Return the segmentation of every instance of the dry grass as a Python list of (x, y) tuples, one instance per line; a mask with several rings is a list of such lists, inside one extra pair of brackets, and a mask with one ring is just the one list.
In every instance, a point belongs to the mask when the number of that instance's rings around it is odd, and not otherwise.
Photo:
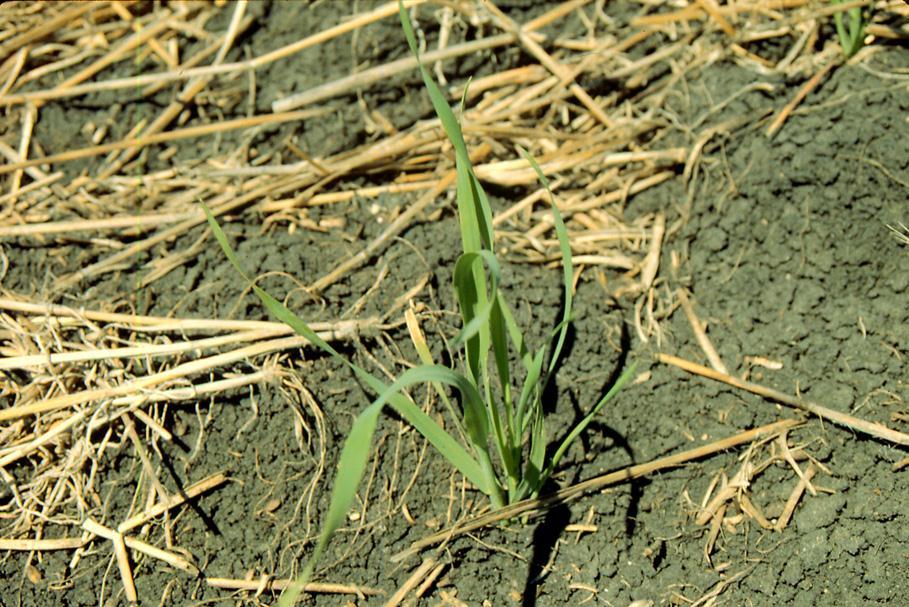
[[(78, 297), (86, 283), (115, 272), (131, 271), (136, 254), (154, 249), (159, 256), (137, 286), (146, 287), (188, 261), (208, 242), (204, 235), (188, 250), (174, 250), (173, 239), (205, 223), (197, 202), (203, 199), (216, 215), (258, 213), (268, 229), (333, 231), (342, 223), (310, 219), (310, 208), (348, 202), (389, 193), (415, 195), (374, 241), (357, 243), (361, 252), (305, 287), (315, 295), (380, 255), (399, 234), (425, 216), (453, 180), (452, 158), (437, 122), (418, 122), (401, 131), (364, 103), (362, 118), (373, 134), (367, 143), (326, 157), (315, 157), (288, 138), (260, 151), (249, 142), (265, 127), (315, 119), (329, 112), (326, 100), (350, 95), (414, 68), (411, 59), (378, 65), (275, 102), (271, 112), (187, 126), (189, 105), (229, 92), (254, 109), (258, 70), (309, 48), (396, 16), (394, 1), (264, 55), (231, 64), (225, 57), (252, 23), (243, 4), (177, 2), (149, 11), (146, 2), (9, 2), (0, 7), (0, 156), (0, 282), (14, 262), (3, 243), (21, 239), (80, 242), (107, 251), (98, 261), (58, 280), (39, 296), (4, 291), (0, 304), (0, 470), (5, 485), (0, 493), (0, 550), (23, 550), (26, 573), (38, 551), (66, 550), (74, 570), (87, 543), (102, 537), (112, 542), (127, 593), (134, 593), (126, 550), (139, 550), (190, 573), (197, 566), (176, 552), (145, 545), (127, 521), (95, 522), (104, 501), (93, 474), (111, 444), (130, 444), (142, 463), (150, 490), (131, 521), (164, 517), (193, 492), (214, 490), (225, 478), (200, 470), (197, 484), (171, 495), (156, 478), (155, 444), (172, 439), (164, 421), (169, 403), (204, 397), (269, 380), (292, 392), (299, 389), (283, 370), (280, 353), (306, 344), (275, 323), (147, 317), (121, 312), (123, 301), (105, 309), (84, 310), (49, 303)], [(660, 3), (640, 1), (629, 27), (614, 29), (601, 0), (566, 1), (531, 22), (518, 24), (490, 5), (454, 0), (419, 9), (423, 21), (439, 18), (440, 43), (424, 55), (429, 63), (490, 49), (512, 49), (534, 59), (530, 65), (497, 71), (472, 82), (463, 123), (482, 180), (523, 191), (522, 197), (494, 218), (509, 258), (543, 265), (558, 259), (558, 248), (535, 175), (514, 153), (518, 145), (530, 150), (550, 179), (569, 228), (578, 274), (605, 281), (607, 271), (619, 276), (610, 292), (634, 301), (638, 337), (659, 342), (659, 321), (676, 309), (675, 295), (661, 292), (661, 246), (680, 227), (658, 212), (627, 221), (623, 210), (629, 198), (665, 182), (678, 181), (689, 205), (704, 161), (723, 138), (758, 128), (775, 135), (810, 92), (843, 62), (837, 45), (818, 36), (832, 9), (826, 3), (792, 0), (721, 5), (711, 0), (674, 3), (670, 11)], [(769, 106), (716, 125), (705, 119), (736, 97), (718, 102), (698, 125), (682, 125), (664, 110), (667, 95), (688, 76), (718, 61), (733, 61), (761, 74), (777, 74), (806, 83), (784, 107)], [(109, 133), (117, 111), (82, 126), (84, 146), (46, 150), (31, 136), (44, 108), (99, 91), (127, 91), (141, 99), (165, 90), (174, 101), (117, 141)], [(873, 39), (908, 39), (909, 9), (901, 0), (877, 0), (868, 46), (850, 61), (859, 62), (878, 51)], [(245, 143), (222, 156), (148, 172), (149, 158), (166, 165), (185, 141), (214, 138), (237, 130)], [(340, 340), (398, 323), (405, 304), (423, 285), (417, 285), (381, 318), (329, 323), (317, 327), (327, 339)], [(587, 32), (574, 38), (547, 37), (539, 32), (570, 14), (587, 24)], [(155, 73), (119, 79), (112, 70), (136, 59), (150, 59), (160, 67)], [(259, 591), (281, 586), (281, 580), (211, 580), (214, 585)], [(455, 21), (486, 33), (470, 43), (448, 42)], [(762, 57), (757, 43), (773, 39), (789, 47), (781, 59)], [(354, 190), (340, 185), (363, 174), (389, 176), (385, 182)], [(229, 28), (210, 32), (205, 26), (217, 13), (230, 10)], [(582, 82), (609, 78), (608, 91), (596, 96)], [(238, 361), (251, 361), (254, 373), (228, 374)], [(437, 574), (429, 560), (410, 586)], [(62, 169), (87, 158), (89, 168), (74, 176)], [(184, 51), (194, 39), (203, 42), (191, 56)], [(373, 590), (347, 587), (331, 590), (367, 594)], [(872, 2), (841, 3), (836, 11)]]

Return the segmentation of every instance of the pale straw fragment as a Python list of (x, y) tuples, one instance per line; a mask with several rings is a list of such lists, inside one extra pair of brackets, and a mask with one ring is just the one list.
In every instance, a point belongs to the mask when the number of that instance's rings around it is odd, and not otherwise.
[[(526, 50), (554, 75), (558, 77), (562, 86), (567, 85), (572, 94), (584, 105), (597, 120), (607, 127), (613, 126), (613, 122), (593, 98), (579, 85), (574, 81), (576, 74), (552, 58), (537, 41), (528, 36), (525, 29), (520, 26), (500, 10), (491, 2), (484, 0), (483, 4), (491, 14), (500, 27), (515, 36)], [(587, 3), (586, 0), (580, 0), (576, 2), (569, 2), (564, 4), (574, 4), (577, 8)]]
[[(175, 332), (182, 333), (201, 331), (260, 331), (277, 334), (292, 333), (291, 329), (281, 322), (249, 320), (180, 318), (105, 312), (97, 310), (80, 310), (57, 304), (46, 304), (22, 301), (7, 297), (0, 297), (0, 309), (36, 314), (35, 322), (61, 324), (61, 319), (82, 319), (95, 322), (117, 323), (136, 331)], [(375, 320), (371, 318), (311, 323), (310, 327), (327, 340), (339, 339), (353, 332), (365, 332), (375, 327)]]
[(647, 291), (652, 287), (658, 272), (662, 245), (665, 232), (665, 215), (662, 213), (658, 213), (652, 226), (652, 230), (650, 238), (650, 246), (647, 254), (641, 264), (641, 268), (640, 283), (642, 291)]
[(170, 357), (180, 353), (211, 351), (231, 344), (252, 342), (293, 332), (290, 328), (279, 328), (273, 329), (246, 331), (209, 338), (162, 344), (146, 344), (129, 347), (74, 351), (70, 352), (54, 352), (42, 354), (15, 356), (0, 359), (0, 370), (18, 369), (95, 361), (147, 357)]
[[(196, 215), (194, 211), (180, 213), (165, 213), (130, 216), (120, 216), (101, 219), (71, 220), (4, 226), (0, 226), (0, 238), (62, 234), (68, 234), (80, 231), (108, 231), (126, 228), (134, 229), (138, 227), (147, 228), (185, 220)], [(63, 172), (57, 172), (41, 181), (41, 186), (54, 182), (63, 176)], [(25, 186), (19, 193), (25, 193)], [(28, 185), (34, 186), (36, 182)]]
[[(807, 96), (816, 88), (827, 75), (831, 71), (842, 63), (842, 55), (836, 48), (833, 57), (828, 59), (822, 67), (798, 90), (796, 94), (778, 113), (767, 129), (766, 134), (768, 138), (773, 138), (783, 125), (790, 115)], [(839, 7), (845, 5), (836, 5)]]
[(729, 38), (734, 38), (736, 34), (736, 30), (726, 19), (720, 11), (714, 0), (695, 0), (698, 5), (711, 17)]
[(689, 299), (685, 289), (677, 289), (676, 295), (687, 318), (697, 341), (702, 350), (710, 362), (712, 368), (717, 372), (728, 375), (727, 369), (706, 333), (705, 327), (698, 317)]
[(130, 414), (143, 423), (147, 427), (156, 433), (159, 437), (168, 442), (173, 442), (173, 435), (165, 428), (141, 409), (136, 409), (129, 412)]
[(295, 198), (290, 200), (270, 201), (263, 202), (260, 207), (264, 213), (274, 213), (301, 206), (312, 207), (351, 201), (356, 198), (373, 198), (385, 194), (397, 194), (421, 191), (433, 188), (437, 184), (436, 180), (422, 180), (405, 183), (396, 183), (387, 185), (366, 187), (353, 190), (317, 194), (305, 201), (301, 201)]
[[(412, 71), (419, 67), (415, 57), (408, 57), (359, 72), (319, 86), (309, 90), (277, 100), (271, 105), (274, 113), (287, 112), (333, 98), (387, 79), (395, 75)], [(424, 63), (430, 63), (472, 54), (510, 44), (515, 38), (509, 34), (501, 34), (455, 45), (442, 49), (426, 52), (421, 58)]]
[(190, 386), (165, 390), (156, 390), (129, 396), (110, 399), (110, 407), (121, 408), (108, 415), (96, 415), (88, 425), (88, 431), (93, 432), (105, 424), (109, 424), (127, 414), (133, 415), (166, 441), (170, 441), (174, 438), (169, 431), (159, 424), (139, 407), (149, 403), (169, 401), (183, 401), (191, 399), (202, 399), (211, 395), (234, 390), (246, 386), (270, 380), (275, 376), (275, 371), (269, 368), (252, 373), (234, 376), (224, 379), (194, 384)]
[(427, 557), (422, 562), (407, 579), (384, 604), (384, 607), (396, 607), (401, 604), (410, 593), (420, 584), (436, 565), (436, 560), (431, 557)]
[(793, 513), (816, 472), (816, 469), (813, 464), (809, 464), (803, 475), (793, 489), (784, 507), (783, 511), (775, 523), (774, 528), (777, 531), (782, 531), (787, 527)]
[[(197, 68), (191, 67), (189, 62), (179, 69), (156, 74), (144, 74), (131, 77), (72, 86), (62, 89), (58, 87), (48, 90), (31, 92), (15, 95), (0, 96), (0, 105), (20, 104), (29, 101), (44, 101), (72, 96), (77, 96), (107, 90), (132, 89), (149, 85), (158, 86), (182, 80), (255, 70), (280, 59), (286, 58), (303, 50), (397, 13), (399, 8), (397, 2), (389, 2), (372, 11), (358, 16), (341, 24), (247, 61), (206, 66)], [(168, 25), (176, 29), (187, 28), (188, 24), (172, 20)], [(405, 0), (405, 7), (421, 4), (426, 0)], [(195, 60), (204, 60), (209, 54), (204, 52)], [(143, 91), (149, 95), (158, 89)], [(211, 49), (209, 53), (214, 53), (220, 44)], [(7, 48), (9, 44), (4, 44), (0, 49)], [(1, 49), (0, 57), (5, 56)]]
[(773, 525), (766, 517), (763, 513), (750, 499), (747, 494), (743, 493), (737, 497), (738, 503), (744, 513), (754, 520), (764, 529), (770, 530), (775, 529)]
[(140, 30), (119, 43), (108, 53), (90, 65), (65, 80), (56, 86), (56, 90), (63, 90), (87, 80), (110, 65), (123, 59), (131, 52), (152, 38), (157, 36), (169, 27), (169, 23), (172, 15), (170, 9), (162, 9), (152, 23), (144, 25)]
[(66, 10), (44, 21), (39, 25), (28, 30), (0, 45), (0, 59), (5, 58), (10, 52), (17, 50), (62, 28), (69, 23), (78, 19), (83, 15), (96, 7), (94, 3), (73, 4)]
[[(49, 175), (43, 176), (28, 184), (19, 188), (17, 192), (10, 192), (6, 194), (0, 195), (0, 205), (5, 205), (15, 198), (36, 190), (42, 190), (62, 179), (64, 174), (61, 170)], [(26, 226), (10, 225), (12, 226), (0, 226), (0, 237), (15, 235), (18, 228)], [(7, 206), (8, 210), (12, 206)], [(38, 173), (44, 175), (39, 171)]]
[(163, 562), (175, 568), (194, 575), (198, 573), (199, 569), (185, 558), (172, 552), (158, 548), (136, 538), (120, 534), (116, 531), (102, 525), (88, 517), (82, 524), (82, 528), (92, 534), (113, 541), (117, 534), (121, 536), (126, 547)]
[(123, 585), (126, 598), (129, 603), (134, 604), (138, 604), (138, 596), (134, 581), (129, 557), (123, 537), (119, 532), (113, 532), (111, 538), (118, 567)]
[[(4, 141), (0, 140), (0, 155), (6, 158), (10, 164), (20, 164), (22, 160), (16, 150)], [(42, 170), (37, 167), (38, 164), (42, 164), (41, 159), (32, 166), (23, 166), (17, 169), (12, 170), (7, 172), (18, 172), (22, 170), (31, 177), (36, 180), (44, 180), (48, 177)], [(12, 196), (12, 193), (8, 193), (7, 196)]]
[(425, 578), (419, 587), (414, 592), (414, 599), (418, 600), (422, 598), (436, 581), (448, 565), (445, 563), (438, 563), (433, 569)]
[(84, 545), (85, 541), (81, 538), (76, 538), (41, 539), (16, 539), (0, 538), (0, 551), (17, 551), (38, 552), (60, 550), (70, 550), (78, 548)]
[(0, 175), (43, 164), (62, 163), (106, 154), (110, 152), (136, 147), (144, 147), (156, 144), (208, 135), (232, 130), (245, 129), (266, 124), (279, 124), (284, 122), (301, 121), (324, 114), (329, 110), (320, 108), (312, 110), (279, 113), (254, 116), (183, 128), (175, 131), (161, 132), (146, 136), (128, 138), (120, 141), (67, 151), (40, 158), (20, 161), (0, 166)]
[[(304, 92), (275, 101), (272, 107), (273, 111), (278, 112), (301, 107), (334, 97), (387, 78), (393, 75), (416, 69), (418, 65), (415, 58), (409, 57), (348, 76)], [(421, 57), (422, 61), (427, 64), (506, 45), (514, 41), (516, 33), (512, 32), (488, 37), (426, 52)], [(527, 23), (522, 30), (521, 37), (533, 44), (537, 44), (538, 35), (533, 32), (585, 4), (590, 0), (572, 0), (558, 4), (554, 9)], [(397, 13), (397, 3), (390, 3), (376, 10), (377, 15), (381, 11), (382, 17)]]
[[(114, 397), (130, 395), (188, 375), (194, 375), (212, 369), (260, 355), (309, 345), (308, 340), (301, 336), (293, 336), (254, 344), (227, 352), (188, 362), (157, 373), (133, 379), (113, 387), (87, 390), (49, 398), (41, 401), (16, 406), (0, 410), (0, 421), (4, 421), (66, 408)], [(4, 458), (0, 458), (0, 467), (12, 462)], [(30, 451), (22, 451), (16, 459), (25, 455)], [(38, 446), (33, 444), (32, 449)]]
[(660, 361), (708, 378), (713, 379), (758, 395), (808, 412), (838, 424), (881, 439), (892, 443), (909, 446), (909, 435), (897, 431), (876, 422), (870, 422), (854, 416), (830, 409), (767, 387), (740, 379), (674, 356), (661, 353), (657, 355)]
[[(68, 432), (74, 427), (83, 421), (88, 413), (88, 409), (83, 410), (71, 415), (64, 421), (59, 422), (50, 429), (39, 436), (26, 443), (16, 447), (1, 457), (0, 458), (0, 468), (3, 468), (15, 462), (56, 439), (60, 436)], [(0, 410), (0, 415), (5, 414), (15, 409), (15, 407), (10, 409)], [(12, 415), (1, 420), (14, 419), (19, 416)]]
[[(30, 103), (25, 105), (25, 110), (22, 117), (22, 125), (18, 155), (18, 160), (27, 160), (29, 153), (29, 149), (34, 125), (37, 119), (37, 110), (34, 104)], [(16, 202), (20, 188), (23, 171), (21, 168), (13, 173), (9, 191), (12, 204)]]
[[(310, 582), (303, 586), (303, 592), (326, 594), (349, 594), (359, 596), (377, 596), (385, 593), (381, 590), (366, 586), (336, 583), (322, 583)], [(261, 580), (247, 580), (227, 578), (210, 577), (205, 579), (206, 583), (210, 586), (217, 588), (236, 590), (261, 591), (263, 586)], [(268, 578), (264, 587), (266, 589), (283, 590), (295, 584), (295, 580), (285, 579), (274, 579)]]
[(795, 460), (791, 450), (789, 449), (787, 432), (783, 432), (775, 439), (776, 443), (780, 450), (783, 459), (791, 467), (798, 477), (805, 483), (805, 487), (813, 497), (817, 495), (817, 491), (811, 483), (809, 479)]
[[(198, 78), (188, 82), (176, 99), (168, 105), (142, 133), (145, 138), (163, 131), (196, 96), (209, 85), (210, 78)], [(235, 4), (228, 30), (222, 40), (213, 63), (215, 65), (222, 63), (241, 27), (241, 23), (248, 3), (248, 0), (241, 0)], [(142, 146), (137, 146), (122, 151), (119, 157), (109, 163), (99, 174), (100, 180), (111, 176), (117, 172), (140, 152)]]
[(171, 509), (178, 507), (187, 501), (219, 486), (228, 480), (227, 476), (223, 473), (219, 472), (188, 486), (185, 490), (171, 496), (167, 500), (158, 503), (145, 511), (127, 519), (118, 525), (117, 529), (118, 533), (126, 533)]

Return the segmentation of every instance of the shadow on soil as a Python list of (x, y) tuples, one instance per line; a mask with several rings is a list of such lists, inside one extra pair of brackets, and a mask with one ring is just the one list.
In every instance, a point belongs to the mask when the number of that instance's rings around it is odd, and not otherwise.
[[(559, 539), (570, 522), (571, 516), (570, 509), (566, 503), (559, 503), (548, 510), (541, 523), (534, 529), (532, 542), (533, 550), (522, 595), (522, 607), (535, 607), (537, 603), (537, 587), (548, 572), (548, 567)], [(576, 333), (572, 324), (568, 329), (564, 345), (549, 381), (544, 388), (543, 403), (552, 403), (549, 408), (553, 409), (556, 398), (560, 392), (557, 380), (558, 370), (571, 353), (576, 340)], [(631, 341), (627, 326), (622, 325), (620, 343), (620, 355), (612, 372), (599, 390), (599, 398), (603, 398), (620, 377), (626, 368), (631, 347)], [(634, 452), (624, 437), (618, 432), (604, 424), (595, 421), (579, 436), (585, 453), (590, 451), (590, 442), (587, 438), (589, 432), (593, 431), (605, 436), (626, 453), (630, 461), (634, 462)], [(642, 482), (631, 481), (631, 500), (626, 512), (626, 537), (630, 539), (634, 532), (637, 510), (643, 490)], [(565, 433), (549, 445), (550, 452), (565, 440), (571, 431), (586, 415), (574, 395), (568, 392), (574, 414), (574, 418)], [(549, 478), (541, 491), (543, 495), (554, 493), (560, 487)], [(571, 484), (579, 482), (580, 468), (576, 467)], [(556, 336), (551, 347), (555, 345)]]

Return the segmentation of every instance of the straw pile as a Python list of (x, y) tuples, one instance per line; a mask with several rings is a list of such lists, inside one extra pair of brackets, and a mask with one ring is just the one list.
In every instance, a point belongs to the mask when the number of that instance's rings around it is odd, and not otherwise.
[[(416, 67), (409, 58), (369, 67), (272, 102), (270, 111), (256, 111), (257, 73), (276, 62), (396, 17), (397, 2), (378, 5), (317, 33), (255, 57), (227, 60), (254, 22), (247, 3), (180, 2), (164, 5), (137, 2), (8, 2), (0, 10), (0, 156), (0, 282), (15, 262), (7, 243), (64, 241), (102, 250), (97, 261), (57, 279), (40, 295), (3, 291), (0, 301), (0, 513), (0, 550), (42, 551), (69, 550), (74, 571), (84, 547), (97, 536), (112, 541), (128, 598), (134, 598), (126, 553), (135, 549), (193, 574), (197, 565), (177, 551), (150, 546), (129, 532), (226, 481), (218, 471), (200, 471), (197, 483), (176, 495), (157, 484), (152, 443), (171, 439), (162, 421), (160, 403), (202, 398), (284, 375), (274, 354), (306, 344), (275, 323), (151, 317), (57, 302), (79, 302), (83, 286), (112, 273), (129, 271), (137, 253), (167, 250), (136, 280), (144, 289), (214, 243), (203, 236), (187, 250), (172, 250), (173, 239), (203, 224), (200, 199), (218, 216), (254, 213), (271, 229), (332, 231), (337, 225), (310, 219), (311, 208), (393, 193), (409, 199), (375, 239), (306, 288), (317, 294), (377, 257), (395, 237), (426, 215), (454, 182), (452, 155), (436, 121), (420, 121), (401, 129), (360, 101), (373, 138), (352, 149), (318, 157), (287, 137), (262, 153), (249, 143), (265, 129), (317, 119), (329, 113), (331, 100), (350, 99)], [(579, 276), (619, 276), (613, 295), (634, 300), (640, 338), (651, 338), (674, 303), (659, 307), (661, 245), (677, 227), (662, 211), (625, 219), (627, 200), (662, 183), (676, 184), (673, 216), (682, 221), (703, 160), (724, 139), (744, 130), (763, 129), (772, 137), (817, 84), (844, 61), (836, 43), (822, 36), (833, 12), (873, 3), (862, 0), (835, 5), (805, 0), (753, 1), (722, 5), (712, 0), (633, 3), (630, 22), (614, 23), (602, 0), (562, 1), (529, 22), (518, 23), (491, 4), (457, 0), (429, 3), (407, 1), (430, 36), (424, 60), (444, 76), (448, 60), (487, 51), (516, 53), (527, 61), (474, 79), (466, 95), (465, 132), (481, 180), (517, 192), (515, 203), (494, 218), (510, 259), (546, 265), (559, 258), (542, 188), (516, 152), (518, 145), (532, 153), (550, 179), (569, 228)], [(771, 106), (718, 123), (709, 118), (733, 100), (719, 100), (698, 124), (682, 125), (663, 110), (665, 98), (692, 73), (721, 60), (803, 84), (783, 107)], [(115, 105), (82, 126), (78, 145), (52, 150), (32, 136), (43, 112), (101, 94), (137, 102), (165, 94), (171, 101), (116, 140), (110, 134), (122, 108)], [(131, 443), (154, 486), (134, 517), (108, 528), (95, 521), (104, 503), (94, 473), (111, 443)], [(906, 39), (909, 10), (901, 0), (876, 1), (867, 46), (851, 62), (876, 52), (875, 39)], [(229, 153), (189, 165), (169, 162), (186, 143), (213, 140), (231, 132), (243, 142)], [(337, 341), (397, 321), (398, 309), (382, 318), (325, 323), (315, 328)], [(193, 105), (215, 107), (224, 95), (237, 95), (246, 114), (192, 116)], [(581, 20), (587, 31), (571, 38), (552, 34), (567, 19)], [(129, 63), (151, 60), (160, 67), (152, 73), (130, 74)], [(252, 360), (258, 372), (227, 376), (232, 363)], [(265, 582), (237, 581), (232, 587), (264, 590)], [(366, 174), (379, 181), (351, 189), (348, 185)], [(769, 40), (786, 52), (762, 56)], [(464, 94), (463, 82), (449, 88), (453, 100)], [(453, 34), (466, 28), (475, 35), (468, 41)], [(226, 28), (209, 27), (219, 15)], [(754, 83), (740, 93), (771, 85)]]

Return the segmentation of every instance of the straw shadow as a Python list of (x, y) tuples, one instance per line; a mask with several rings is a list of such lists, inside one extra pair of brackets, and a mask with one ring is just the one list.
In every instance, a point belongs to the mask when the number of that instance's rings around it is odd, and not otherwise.
[(213, 518), (204, 511), (198, 503), (198, 501), (202, 496), (190, 497), (185, 493), (184, 486), (184, 482), (177, 473), (174, 467), (172, 459), (164, 453), (161, 453), (161, 463), (168, 472), (178, 488), (177, 492), (184, 500), (184, 504), (190, 507), (200, 519), (208, 530), (217, 535), (223, 535)]

